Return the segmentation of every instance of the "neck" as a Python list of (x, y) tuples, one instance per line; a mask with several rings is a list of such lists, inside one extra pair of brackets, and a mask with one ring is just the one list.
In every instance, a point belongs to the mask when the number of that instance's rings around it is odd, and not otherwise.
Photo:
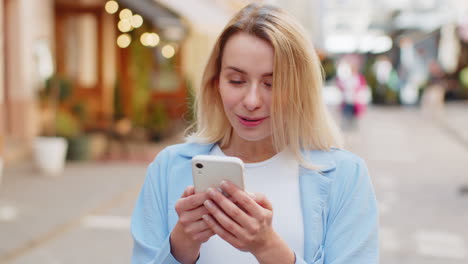
[(247, 141), (234, 135), (230, 142), (227, 146), (222, 147), (223, 152), (227, 155), (237, 157), (244, 161), (246, 163), (251, 163), (260, 162), (268, 159), (274, 156), (277, 152), (272, 144), (271, 137), (258, 141)]

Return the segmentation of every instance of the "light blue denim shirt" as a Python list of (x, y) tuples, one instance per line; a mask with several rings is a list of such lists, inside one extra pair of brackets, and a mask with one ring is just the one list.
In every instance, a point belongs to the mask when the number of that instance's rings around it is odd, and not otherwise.
[[(311, 151), (303, 153), (312, 164), (320, 166), (320, 170), (311, 170), (300, 167), (300, 188), (304, 227), (304, 257), (296, 256), (296, 263), (323, 264), (377, 264), (379, 259), (378, 232), (378, 211), (375, 196), (367, 168), (363, 160), (351, 153), (341, 150), (333, 149), (329, 151)], [(146, 178), (134, 210), (132, 218), (131, 230), (134, 241), (132, 264), (173, 264), (179, 263), (170, 252), (170, 234), (178, 219), (174, 206), (186, 187), (193, 184), (191, 173), (191, 157), (200, 154), (208, 154), (214, 145), (204, 145), (193, 143), (185, 143), (168, 147), (158, 154), (155, 160), (149, 165)]]

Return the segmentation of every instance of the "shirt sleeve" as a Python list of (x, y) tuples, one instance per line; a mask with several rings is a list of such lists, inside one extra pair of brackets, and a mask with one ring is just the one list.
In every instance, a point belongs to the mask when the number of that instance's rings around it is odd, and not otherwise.
[(167, 202), (167, 188), (165, 170), (163, 167), (162, 157), (158, 156), (156, 159), (148, 168), (146, 177), (138, 199), (133, 212), (131, 226), (131, 233), (133, 237), (134, 243), (131, 264), (180, 264), (173, 256), (170, 251), (170, 234), (168, 229)]
[(378, 229), (378, 210), (375, 195), (366, 164), (362, 159), (342, 161), (337, 168), (335, 182), (332, 186), (329, 198), (329, 205), (328, 216), (325, 222), (327, 226), (324, 239), (323, 250), (321, 249), (316, 253), (322, 255), (313, 263), (334, 264), (377, 264), (379, 260)]
[[(323, 264), (324, 263), (323, 252), (323, 248), (321, 245), (320, 247), (315, 254), (311, 263), (310, 264)], [(297, 258), (297, 254), (295, 254), (296, 258), (295, 264), (309, 264), (309, 263), (303, 259), (298, 257)]]

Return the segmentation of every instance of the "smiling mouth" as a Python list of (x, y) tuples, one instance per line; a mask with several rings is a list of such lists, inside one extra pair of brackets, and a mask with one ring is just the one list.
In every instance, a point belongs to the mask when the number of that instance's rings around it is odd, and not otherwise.
[(239, 117), (243, 120), (249, 122), (253, 122), (260, 121), (265, 119), (267, 118), (259, 118), (255, 119), (243, 117)]
[(239, 123), (246, 127), (251, 128), (257, 127), (258, 126), (262, 124), (264, 120), (265, 120), (269, 117), (257, 118), (253, 118), (238, 116)]

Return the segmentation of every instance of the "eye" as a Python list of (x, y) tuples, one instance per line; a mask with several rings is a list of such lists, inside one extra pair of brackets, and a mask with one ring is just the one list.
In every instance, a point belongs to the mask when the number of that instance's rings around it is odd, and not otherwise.
[(264, 82), (264, 85), (270, 88), (271, 88), (272, 84), (268, 82)]
[(236, 85), (239, 85), (244, 83), (244, 81), (230, 80), (229, 79), (229, 83)]

